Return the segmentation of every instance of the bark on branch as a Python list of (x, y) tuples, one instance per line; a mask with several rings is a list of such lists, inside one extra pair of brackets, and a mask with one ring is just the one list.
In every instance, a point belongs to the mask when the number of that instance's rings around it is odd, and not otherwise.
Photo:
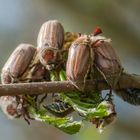
[[(73, 84), (72, 85), (69, 81), (59, 82), (61, 81), (56, 81), (54, 82), (43, 82), (25, 83), (21, 83), (0, 85), (0, 96), (13, 95), (21, 95), (28, 94), (30, 95), (35, 94), (37, 95), (46, 93), (50, 94), (48, 93), (68, 92), (77, 91), (77, 90)], [(131, 74), (125, 73), (123, 73), (119, 80), (118, 84), (115, 88), (115, 89), (119, 89), (134, 88), (140, 89), (140, 75)], [(93, 80), (95, 81), (86, 81), (85, 91), (89, 91), (97, 89), (104, 90), (109, 89), (109, 87), (104, 80), (97, 80), (99, 81)]]

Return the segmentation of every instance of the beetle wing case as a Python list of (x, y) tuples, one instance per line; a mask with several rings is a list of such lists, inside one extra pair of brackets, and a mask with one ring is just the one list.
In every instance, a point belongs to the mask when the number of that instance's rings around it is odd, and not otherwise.
[[(26, 72), (32, 62), (34, 57), (36, 53), (36, 48), (29, 44), (20, 44), (13, 52), (10, 56), (3, 68), (2, 70), (1, 77), (2, 84), (8, 84), (16, 82), (20, 82), (15, 80), (19, 80)], [(26, 110), (27, 104), (24, 99), (22, 95), (18, 95), (20, 96), (1, 96), (0, 99), (0, 106), (3, 111), (7, 117), (11, 119), (18, 118), (22, 116), (23, 116), (26, 121), (27, 119), (25, 118), (26, 112)]]
[(66, 70), (67, 79), (71, 81), (72, 81), (73, 84), (80, 89), (80, 90), (84, 88), (84, 85), (80, 84), (81, 85), (77, 85), (77, 82), (84, 82), (86, 77), (89, 70), (90, 64), (90, 46), (88, 44), (88, 40), (87, 36), (82, 36), (80, 37), (74, 41), (69, 50), (68, 57), (67, 61)]
[(42, 65), (44, 65), (48, 70), (52, 70), (56, 68), (58, 63), (61, 61), (61, 53), (64, 41), (64, 29), (60, 22), (59, 22), (56, 20), (50, 20), (46, 22), (42, 25), (42, 26), (39, 32), (37, 42), (37, 50), (39, 59)]
[(39, 32), (37, 40), (37, 50), (39, 51), (41, 48), (46, 47), (54, 47), (52, 48), (62, 49), (62, 48), (64, 41), (64, 29), (60, 22), (59, 22), (56, 20), (50, 20), (46, 22), (42, 25), (42, 26)]
[(93, 43), (93, 50), (95, 54), (95, 58), (94, 63), (97, 68), (101, 73), (110, 85), (113, 87), (115, 86), (120, 76), (120, 73), (121, 75), (123, 69), (119, 58), (116, 53), (110, 42), (110, 40), (100, 36), (98, 36), (96, 40), (96, 36), (95, 39), (95, 43)]
[(30, 64), (33, 58), (36, 51), (36, 48), (29, 44), (20, 44), (13, 52), (2, 69), (1, 79), (2, 83), (2, 84), (11, 83), (11, 78), (15, 78), (15, 79), (19, 77), (23, 74)]

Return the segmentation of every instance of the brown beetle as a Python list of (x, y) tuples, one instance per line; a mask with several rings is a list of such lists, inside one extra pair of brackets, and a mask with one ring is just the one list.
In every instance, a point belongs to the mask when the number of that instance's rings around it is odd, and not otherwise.
[[(29, 66), (35, 54), (36, 50), (32, 45), (28, 44), (20, 44), (13, 52), (6, 63), (2, 69), (1, 78), (2, 84), (8, 84), (18, 82), (23, 78), (23, 74), (24, 74), (26, 70)], [(4, 96), (0, 97), (0, 104), (1, 108), (6, 115), (11, 119), (21, 117), (19, 116), (23, 115), (25, 119), (25, 112), (27, 104), (23, 101), (23, 96)]]
[[(5, 64), (3, 68), (2, 67), (1, 78), (2, 84), (6, 84), (20, 82), (32, 82), (38, 80), (38, 79), (43, 80), (43, 77), (45, 77), (45, 74), (48, 75), (48, 72), (43, 65), (39, 62), (36, 52), (36, 48), (33, 46), (29, 44), (20, 44), (13, 52), (6, 63)], [(46, 77), (46, 80), (49, 80), (49, 78)]]
[(102, 36), (91, 36), (90, 38), (92, 43), (93, 51), (95, 54), (94, 64), (97, 69), (102, 75), (104, 78), (108, 83), (111, 87), (112, 88), (116, 86), (116, 82), (117, 83), (120, 76), (123, 70), (121, 63), (118, 56), (117, 55), (115, 51), (110, 42), (110, 39), (108, 39)]
[(13, 52), (7, 61), (2, 69), (1, 78), (2, 84), (7, 84), (11, 83), (18, 82), (19, 78), (20, 80), (23, 74), (24, 74), (26, 70), (29, 66), (30, 65), (33, 58), (36, 52), (36, 48), (29, 44), (20, 44)]
[(37, 41), (37, 48), (38, 56), (40, 61), (48, 70), (52, 70), (56, 68), (60, 63), (61, 59), (61, 51), (63, 46), (64, 40), (64, 30), (62, 25), (56, 20), (51, 20), (46, 22), (45, 22), (42, 26), (39, 33)]
[[(2, 84), (6, 84), (24, 82), (30, 82), (35, 81), (33, 82), (40, 81), (45, 81), (49, 79), (48, 76), (48, 74), (45, 68), (40, 63), (37, 59), (36, 54), (36, 48), (29, 44), (20, 44), (13, 52), (6, 63), (2, 69), (1, 78)], [(26, 117), (29, 114), (26, 112), (27, 108), (27, 103), (24, 98), (23, 96), (2, 96), (4, 97), (0, 97), (0, 105), (5, 114), (10, 118), (17, 118), (21, 116), (23, 116), (27, 121)]]
[(89, 71), (91, 65), (91, 61), (92, 63), (94, 58), (94, 52), (91, 56), (91, 52), (90, 41), (87, 35), (82, 35), (82, 36), (78, 38), (74, 41), (70, 47), (68, 55), (68, 58), (66, 67), (66, 71), (67, 79), (71, 81), (78, 89), (83, 91), (84, 87), (84, 85), (82, 84), (78, 84), (78, 82), (85, 82), (86, 77)]

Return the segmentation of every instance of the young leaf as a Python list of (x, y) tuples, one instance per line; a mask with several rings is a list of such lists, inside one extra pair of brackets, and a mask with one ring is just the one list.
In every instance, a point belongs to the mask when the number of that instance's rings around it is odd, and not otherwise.
[(35, 110), (35, 108), (31, 107), (30, 106), (29, 111), (35, 119), (36, 120), (50, 124), (61, 130), (66, 133), (70, 134), (74, 134), (78, 132), (79, 132), (79, 131), (81, 127), (82, 122), (80, 121), (73, 121), (72, 118), (68, 117), (60, 118), (56, 117), (58, 118), (52, 116), (46, 115), (46, 110), (41, 109), (38, 111)]

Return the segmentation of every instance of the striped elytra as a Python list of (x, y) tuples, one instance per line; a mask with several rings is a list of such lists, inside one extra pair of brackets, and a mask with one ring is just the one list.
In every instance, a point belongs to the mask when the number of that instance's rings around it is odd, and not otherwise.
[(89, 43), (88, 36), (84, 35), (80, 37), (75, 40), (72, 44), (69, 49), (67, 63), (66, 67), (66, 71), (67, 79), (73, 83), (78, 89), (83, 89), (84, 87), (84, 85), (83, 84), (79, 84), (76, 82), (84, 82), (86, 78), (87, 74), (89, 71), (91, 58), (90, 55), (91, 49)]
[[(37, 60), (36, 59), (36, 48), (33, 46), (29, 44), (20, 44), (13, 52), (10, 56), (9, 58), (2, 69), (1, 78), (2, 84), (6, 84), (28, 82), (48, 81), (50, 78), (48, 72), (41, 63)], [(28, 104), (25, 99), (24, 96), (20, 95), (16, 96), (1, 96), (0, 99), (0, 106), (3, 111), (8, 117), (12, 119), (14, 118), (18, 118), (22, 116), (29, 124), (27, 117), (28, 118), (29, 114), (28, 116), (27, 108)]]
[[(20, 81), (22, 76), (26, 73), (29, 66), (32, 62), (33, 59), (36, 52), (36, 48), (30, 44), (20, 44), (13, 52), (10, 56), (9, 58), (2, 69), (1, 78), (2, 84), (9, 84), (13, 83), (18, 82)], [(1, 96), (0, 99), (0, 106), (2, 110), (7, 116), (7, 117), (11, 119), (22, 117), (23, 115), (25, 119), (27, 103), (25, 102), (24, 101), (22, 94), (21, 96)]]
[(46, 22), (45, 22), (42, 26), (39, 32), (37, 42), (37, 50), (39, 59), (42, 64), (43, 65), (49, 70), (55, 69), (58, 66), (56, 66), (59, 62), (61, 58), (61, 53), (64, 41), (64, 30), (62, 24), (56, 20), (50, 20)]
[(10, 56), (9, 58), (2, 69), (1, 76), (2, 85), (3, 84), (7, 84), (13, 82), (12, 80), (17, 79), (23, 75), (23, 74), (29, 66), (31, 63), (36, 52), (36, 48), (33, 46), (29, 44), (20, 44), (13, 52)]
[(62, 25), (59, 21), (55, 20), (50, 20), (46, 22), (42, 25), (38, 35), (37, 42), (37, 50), (39, 50), (45, 47), (49, 47), (58, 49), (62, 49), (64, 41), (64, 29)]
[(95, 55), (94, 64), (99, 71), (111, 86), (111, 87), (115, 87), (116, 83), (117, 83), (121, 73), (122, 73), (123, 69), (119, 58), (115, 51), (110, 42), (110, 39), (106, 39), (105, 37), (100, 36), (96, 36), (94, 37), (93, 35), (92, 40), (93, 41), (92, 44), (93, 50)]

